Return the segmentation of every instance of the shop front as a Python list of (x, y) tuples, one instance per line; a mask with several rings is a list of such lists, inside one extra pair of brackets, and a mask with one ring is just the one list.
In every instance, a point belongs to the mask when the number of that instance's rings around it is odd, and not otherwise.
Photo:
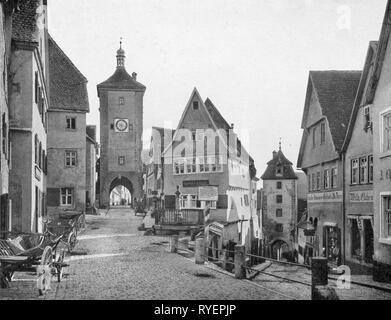
[(323, 227), (323, 256), (327, 257), (329, 263), (339, 266), (341, 263), (341, 230), (336, 224), (332, 224), (328, 225), (327, 223)]
[(358, 264), (371, 269), (373, 263), (374, 245), (373, 214), (373, 190), (356, 190), (349, 192), (347, 200), (347, 207), (346, 214), (347, 212), (346, 239), (346, 260), (351, 264)]

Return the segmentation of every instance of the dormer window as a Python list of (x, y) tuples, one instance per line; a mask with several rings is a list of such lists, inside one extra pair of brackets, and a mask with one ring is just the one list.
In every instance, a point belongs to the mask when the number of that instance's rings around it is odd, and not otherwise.
[(280, 165), (278, 165), (276, 169), (276, 175), (278, 176), (282, 176), (283, 174), (283, 167)]

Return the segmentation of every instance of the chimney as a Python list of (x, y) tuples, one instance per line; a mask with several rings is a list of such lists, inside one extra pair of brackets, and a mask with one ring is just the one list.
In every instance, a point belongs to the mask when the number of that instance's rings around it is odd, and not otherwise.
[(136, 82), (137, 80), (137, 73), (135, 72), (132, 73), (132, 77)]
[(234, 123), (231, 123), (231, 129), (234, 129)]
[(277, 156), (277, 152), (275, 151), (273, 151), (272, 156), (273, 154), (273, 159)]

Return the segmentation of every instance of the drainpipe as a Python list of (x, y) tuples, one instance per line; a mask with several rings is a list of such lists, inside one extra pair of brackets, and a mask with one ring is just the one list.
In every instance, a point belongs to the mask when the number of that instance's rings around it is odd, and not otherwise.
[(342, 152), (342, 162), (343, 170), (342, 168), (343, 180), (343, 186), (342, 191), (343, 189), (342, 215), (343, 213), (342, 222), (343, 227), (342, 232), (342, 256), (341, 263), (345, 265), (346, 249), (346, 210), (345, 193), (346, 191), (345, 180), (345, 154), (346, 153)]

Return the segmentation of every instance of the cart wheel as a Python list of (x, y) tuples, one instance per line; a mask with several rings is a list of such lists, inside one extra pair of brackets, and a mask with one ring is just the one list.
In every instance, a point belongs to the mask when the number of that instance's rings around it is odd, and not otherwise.
[[(53, 251), (51, 247), (50, 246), (46, 246), (41, 257), (40, 266), (51, 266), (53, 261)], [(38, 289), (39, 295), (41, 296), (45, 294), (46, 293), (46, 289), (47, 281), (46, 277), (43, 277), (42, 281), (42, 285), (40, 289)]]
[(42, 253), (41, 261), (40, 265), (42, 266), (47, 265), (51, 265), (53, 261), (53, 251), (51, 247), (47, 246), (44, 250), (43, 255)]
[(71, 232), (68, 237), (68, 252), (71, 253), (76, 245), (77, 240), (76, 235), (74, 232)]

